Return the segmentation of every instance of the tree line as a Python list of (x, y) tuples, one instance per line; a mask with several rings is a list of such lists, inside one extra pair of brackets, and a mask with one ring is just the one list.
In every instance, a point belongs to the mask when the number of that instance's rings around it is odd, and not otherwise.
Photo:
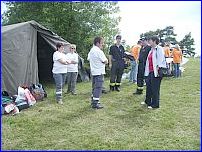
[[(100, 36), (104, 37), (105, 41), (105, 46), (104, 51), (107, 55), (109, 47), (114, 41), (114, 36), (119, 33), (118, 25), (122, 17), (116, 15), (120, 10), (117, 2), (5, 2), (7, 10), (2, 16), (2, 25), (8, 25), (27, 21), (34, 20), (62, 37), (69, 42), (77, 45), (77, 50), (80, 55), (85, 59), (87, 58), (87, 55), (92, 45), (93, 38), (96, 36)], [(158, 29), (155, 31), (151, 31), (141, 34), (140, 37), (158, 36), (161, 42), (165, 42), (178, 43), (181, 47), (182, 49), (187, 50), (187, 53), (192, 56), (195, 55), (194, 49), (193, 47), (194, 43), (194, 39), (191, 37), (191, 33), (188, 33), (181, 41), (177, 42), (175, 37), (177, 36), (174, 32), (174, 26), (168, 26), (163, 29)]]
[(194, 50), (196, 49), (194, 48), (193, 47), (194, 43), (194, 39), (191, 36), (191, 32), (190, 32), (184, 36), (184, 38), (180, 41), (178, 42), (176, 39), (177, 34), (175, 34), (174, 29), (174, 27), (172, 26), (168, 26), (163, 29), (158, 29), (155, 31), (151, 31), (144, 33), (143, 32), (140, 36), (140, 38), (143, 37), (157, 36), (160, 40), (161, 43), (165, 43), (168, 42), (172, 44), (179, 44), (182, 50), (186, 53), (191, 56), (194, 56), (195, 54)]
[(2, 25), (8, 25), (27, 21), (34, 20), (62, 37), (69, 42), (77, 45), (77, 51), (85, 60), (89, 51), (92, 46), (92, 43), (95, 36), (100, 36), (104, 37), (106, 46), (105, 44), (104, 52), (108, 54), (108, 48), (114, 40), (114, 36), (119, 32), (118, 25), (120, 21), (120, 17), (113, 15), (119, 12), (120, 10), (116, 2), (6, 2), (7, 10), (2, 16), (3, 21)]

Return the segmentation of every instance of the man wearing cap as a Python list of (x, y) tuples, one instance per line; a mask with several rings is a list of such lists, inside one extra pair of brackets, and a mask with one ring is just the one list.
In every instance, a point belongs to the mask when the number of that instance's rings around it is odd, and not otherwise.
[(146, 62), (148, 54), (151, 49), (151, 46), (148, 45), (147, 38), (143, 38), (139, 39), (142, 41), (142, 47), (139, 54), (138, 63), (139, 61), (138, 66), (137, 82), (137, 87), (136, 92), (133, 93), (135, 94), (141, 94), (143, 93), (144, 79), (144, 75)]
[(117, 35), (116, 38), (116, 44), (115, 44), (110, 47), (109, 56), (109, 66), (111, 70), (110, 79), (110, 91), (115, 91), (113, 90), (120, 91), (121, 79), (123, 74), (125, 62), (124, 60), (125, 54), (125, 50), (123, 46), (121, 44), (121, 35)]

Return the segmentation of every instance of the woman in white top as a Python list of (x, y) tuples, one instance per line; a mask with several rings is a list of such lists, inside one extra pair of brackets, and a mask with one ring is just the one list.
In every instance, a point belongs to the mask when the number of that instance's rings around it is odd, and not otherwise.
[(71, 44), (70, 51), (71, 52), (66, 54), (67, 60), (70, 60), (71, 62), (71, 63), (67, 65), (67, 85), (68, 83), (67, 93), (72, 93), (72, 95), (76, 95), (77, 94), (76, 91), (76, 85), (78, 73), (78, 54), (76, 52), (76, 46), (75, 44)]
[(152, 48), (147, 57), (145, 69), (146, 83), (147, 88), (146, 89), (146, 98), (145, 102), (140, 103), (143, 104), (147, 104), (149, 109), (155, 108), (159, 108), (160, 87), (160, 86), (163, 74), (162, 72), (162, 68), (166, 68), (166, 62), (164, 54), (164, 51), (162, 47), (158, 45), (159, 43), (159, 38), (154, 36), (149, 39), (149, 44), (150, 44)]
[(62, 89), (66, 79), (67, 67), (67, 65), (71, 62), (67, 60), (65, 54), (63, 53), (64, 51), (64, 47), (62, 43), (57, 43), (56, 45), (56, 49), (58, 49), (54, 52), (53, 57), (53, 67), (52, 71), (53, 73), (53, 77), (55, 81), (56, 87), (56, 99), (59, 104), (63, 104), (62, 99)]

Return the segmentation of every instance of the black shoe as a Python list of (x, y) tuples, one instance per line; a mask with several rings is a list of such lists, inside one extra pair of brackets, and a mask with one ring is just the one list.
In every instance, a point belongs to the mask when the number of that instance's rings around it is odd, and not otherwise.
[(120, 92), (120, 86), (115, 86), (115, 90), (119, 92)]
[(104, 107), (100, 104), (94, 105), (92, 103), (92, 108), (95, 109), (102, 109)]
[(71, 92), (72, 91), (69, 91), (65, 92), (65, 94), (70, 94)]
[(95, 109), (102, 109), (103, 107), (100, 103), (99, 101), (95, 100), (93, 100), (91, 104), (92, 108)]
[(142, 90), (138, 90), (137, 88), (136, 92), (132, 93), (135, 95), (139, 95), (144, 93), (143, 92)]
[(115, 90), (114, 86), (110, 86), (110, 91), (114, 91)]
[(99, 102), (96, 106), (97, 109), (101, 109), (104, 108)]
[(140, 95), (144, 93), (140, 92), (135, 92), (132, 94), (136, 95)]
[(107, 94), (108, 93), (107, 90), (102, 90), (102, 92), (103, 94)]
[(77, 95), (77, 93), (76, 92), (72, 92), (72, 95)]

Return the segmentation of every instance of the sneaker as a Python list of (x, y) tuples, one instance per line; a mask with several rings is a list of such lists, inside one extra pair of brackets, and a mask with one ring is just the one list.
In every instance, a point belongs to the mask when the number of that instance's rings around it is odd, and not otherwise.
[(70, 92), (71, 91), (67, 91), (66, 93), (65, 91), (65, 94), (69, 94)]
[(153, 107), (149, 106), (148, 105), (148, 109), (153, 109)]
[(95, 109), (100, 109), (105, 108), (100, 104), (96, 104), (98, 105), (92, 105), (92, 108)]
[(143, 91), (137, 90), (135, 90), (137, 91), (132, 94), (136, 95), (140, 95), (143, 94)]
[(72, 92), (72, 95), (77, 95), (77, 93), (76, 92)]
[(144, 102), (139, 103), (142, 105), (143, 105), (147, 104)]
[(60, 100), (59, 99), (58, 104), (63, 104), (63, 102), (64, 101)]

